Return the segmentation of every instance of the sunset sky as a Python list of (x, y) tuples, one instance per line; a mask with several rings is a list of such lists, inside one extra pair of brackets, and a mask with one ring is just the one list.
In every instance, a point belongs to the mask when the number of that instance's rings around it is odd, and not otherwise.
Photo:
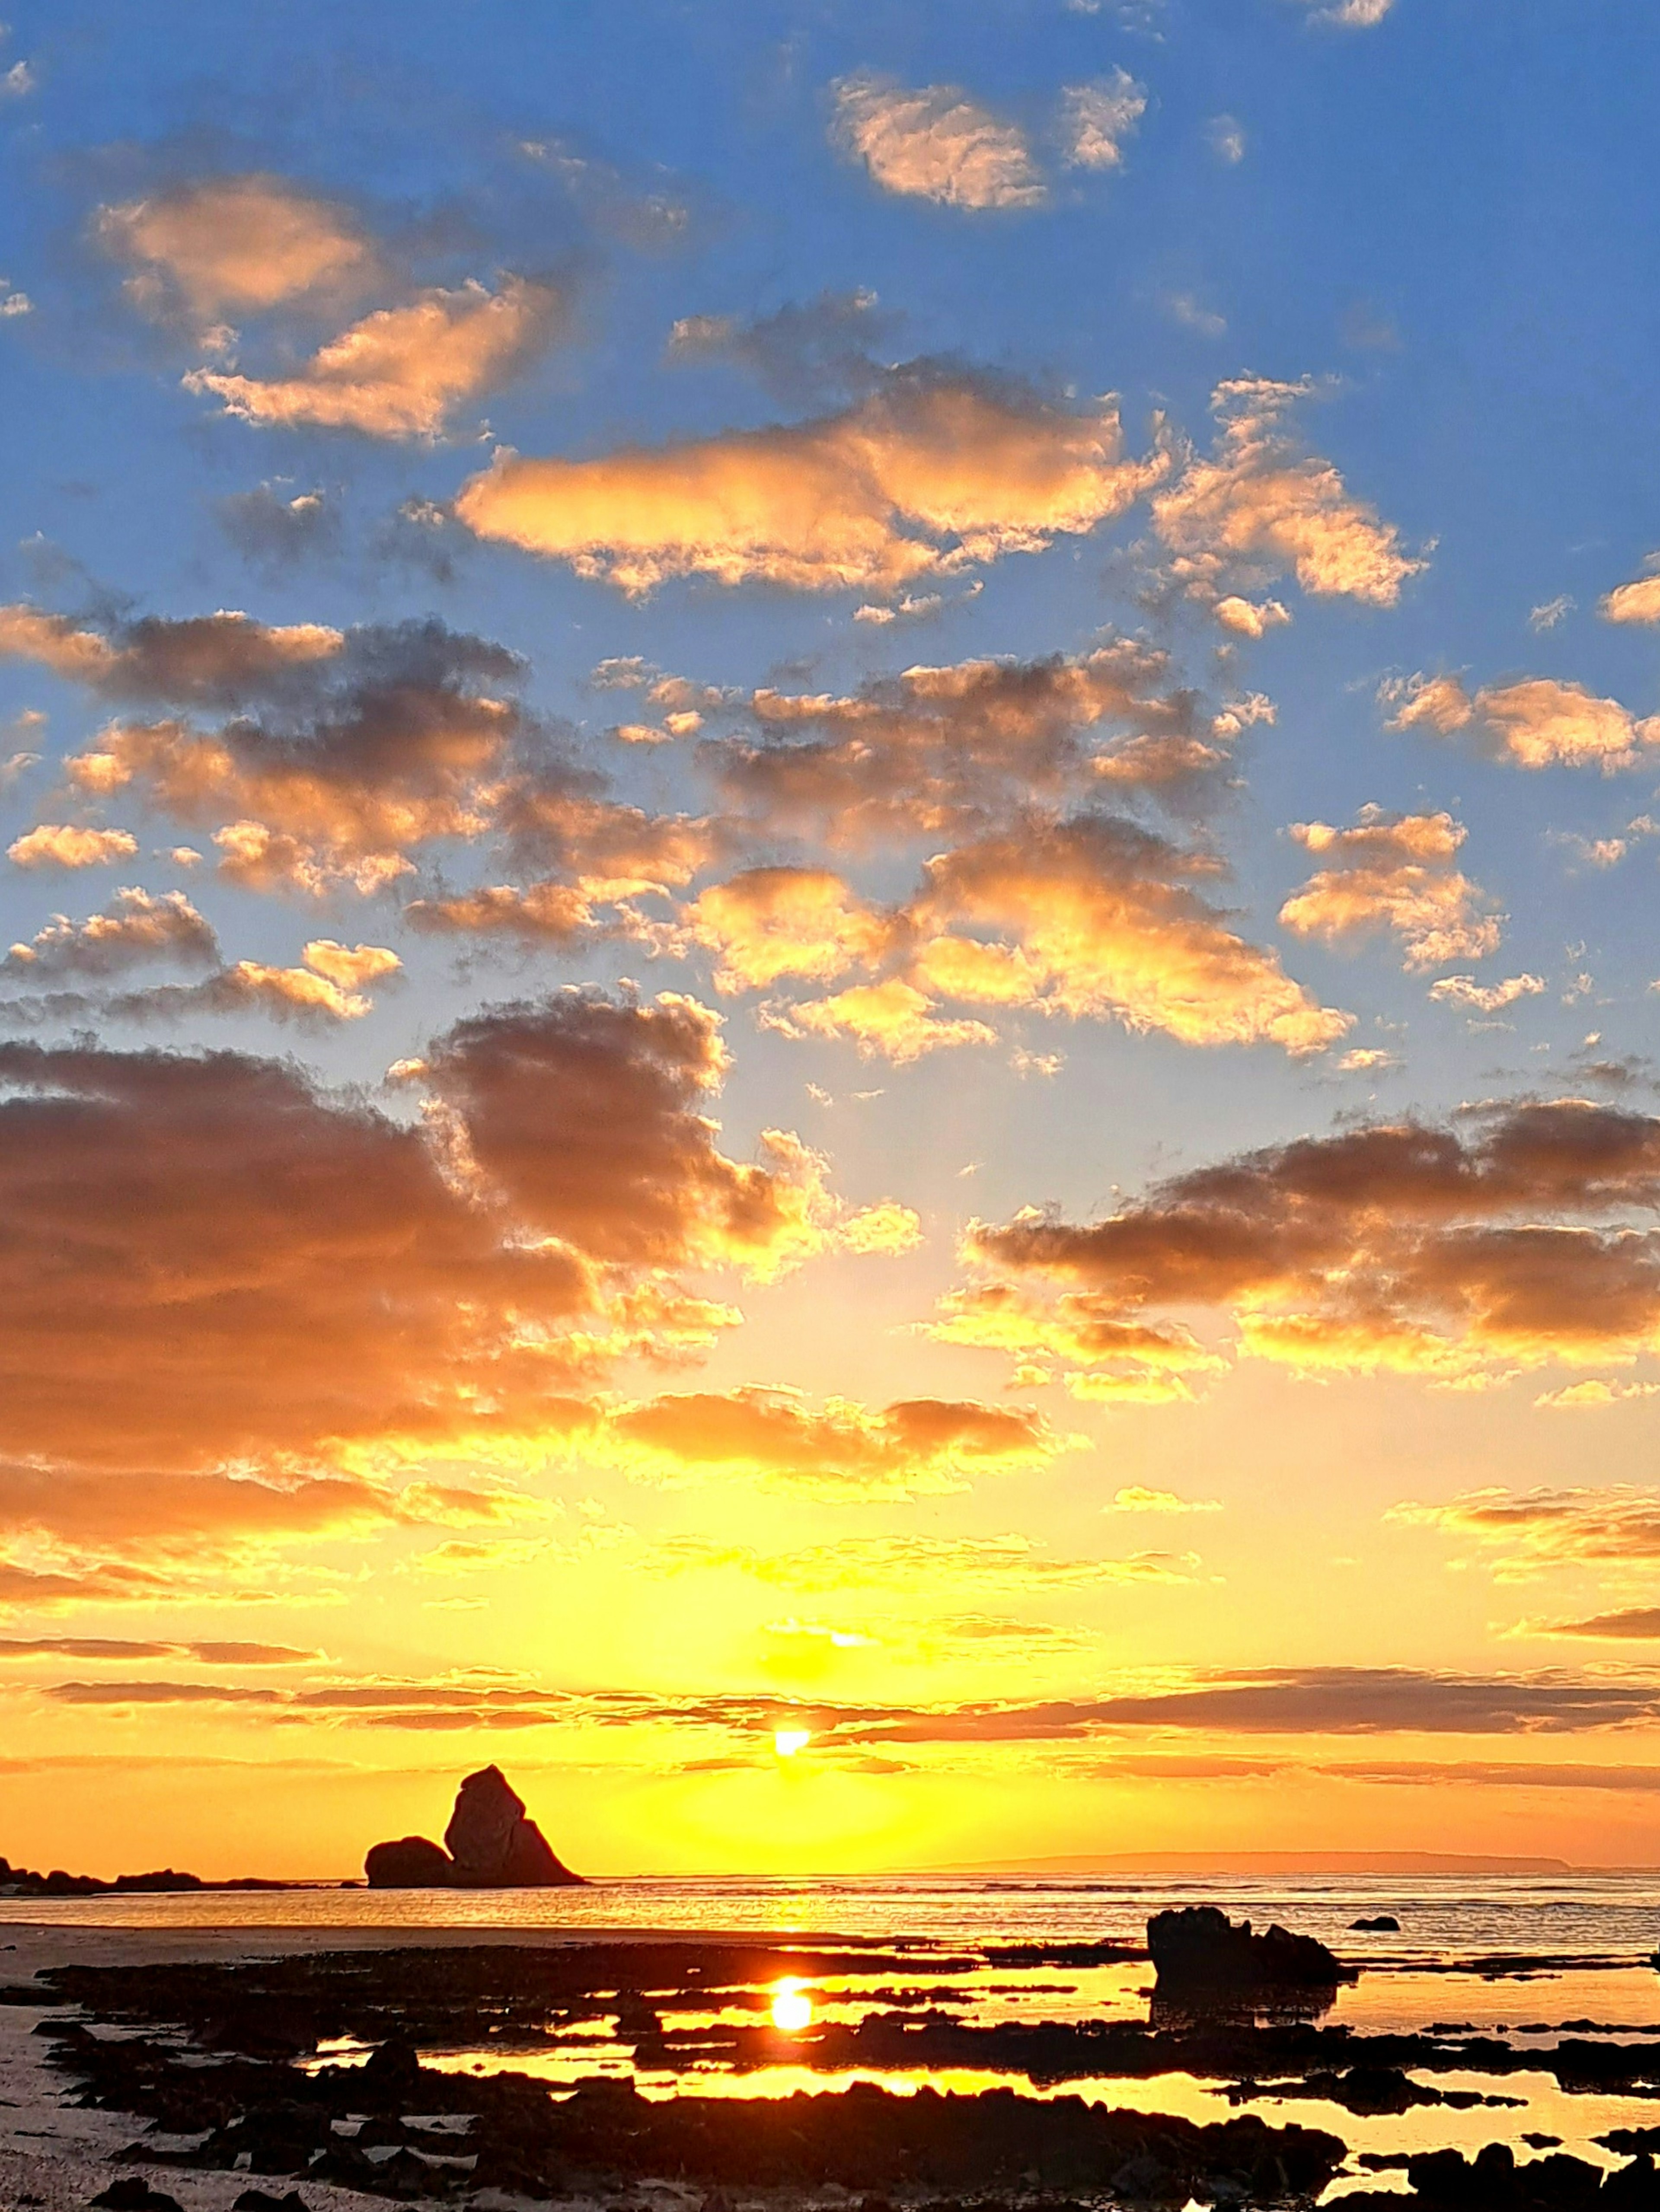
[(376, 1837), (441, 1830), (459, 1774), (500, 1762), (564, 1857), (587, 1871), (860, 1871), (1161, 1849), (1426, 1849), (1660, 1862), (1660, 467), (1653, 142), (1660, 20), (1638, 0), (471, 0), (17, 2), (0, 53), (0, 365), (8, 452), (0, 609), (0, 1853), (29, 1864), (342, 1876)]

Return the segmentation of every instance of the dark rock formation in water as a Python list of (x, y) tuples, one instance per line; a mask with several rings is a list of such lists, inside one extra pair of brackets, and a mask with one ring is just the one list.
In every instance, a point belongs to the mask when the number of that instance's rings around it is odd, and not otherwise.
[(1400, 1932), (1401, 1925), (1399, 1919), (1393, 1914), (1384, 1913), (1369, 1917), (1362, 1917), (1349, 1923), (1352, 1931), (1368, 1932)]
[(1338, 1984), (1357, 1978), (1323, 1942), (1274, 1925), (1261, 1935), (1254, 1932), (1249, 1921), (1234, 1923), (1216, 1906), (1198, 1906), (1158, 1912), (1147, 1923), (1147, 1942), (1161, 1992), (1191, 1995), (1254, 1990), (1335, 1990)]
[(373, 1845), (365, 1861), (365, 1874), (371, 1887), (514, 1887), (577, 1885), (584, 1880), (560, 1862), (500, 1770), (493, 1765), (463, 1779), (442, 1846), (418, 1836)]
[(132, 1875), (120, 1875), (111, 1880), (55, 1869), (46, 1873), (13, 1865), (0, 1856), (0, 1893), (31, 1896), (67, 1896), (135, 1893), (181, 1892), (228, 1885), (208, 1885), (194, 1874), (167, 1869)]
[(370, 1887), (434, 1887), (454, 1886), (457, 1869), (442, 1847), (421, 1836), (410, 1836), (372, 1845), (365, 1859), (365, 1873)]

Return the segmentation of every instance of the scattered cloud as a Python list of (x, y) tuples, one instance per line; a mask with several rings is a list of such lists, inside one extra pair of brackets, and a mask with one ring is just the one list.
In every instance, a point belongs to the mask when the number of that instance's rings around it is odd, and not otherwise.
[(1538, 635), (1556, 628), (1575, 608), (1577, 603), (1570, 595), (1563, 594), (1535, 606), (1530, 611), (1529, 617), (1529, 627)]
[(1660, 621), (1660, 573), (1656, 573), (1652, 559), (1645, 565), (1651, 572), (1642, 577), (1611, 590), (1600, 602), (1598, 611), (1604, 619), (1618, 623), (1649, 625)]
[(1541, 995), (1547, 988), (1543, 979), (1527, 972), (1490, 985), (1480, 985), (1473, 975), (1455, 975), (1440, 978), (1430, 986), (1428, 996), (1434, 1001), (1489, 1015), (1498, 1012), (1527, 997)]
[(1289, 834), (1323, 866), (1280, 907), (1279, 920), (1295, 934), (1329, 944), (1387, 933), (1401, 944), (1405, 969), (1417, 972), (1461, 959), (1481, 959), (1499, 949), (1501, 920), (1483, 890), (1455, 866), (1468, 832), (1448, 814), (1400, 816), (1370, 804), (1362, 807), (1354, 827), (1341, 830), (1322, 823), (1294, 823)]
[(752, 318), (704, 313), (678, 319), (671, 330), (667, 357), (675, 363), (725, 362), (748, 371), (775, 398), (786, 405), (807, 405), (829, 398), (861, 396), (879, 386), (888, 372), (872, 350), (892, 335), (899, 319), (881, 310), (876, 293), (863, 289), (851, 293), (822, 292), (806, 302), (789, 302), (768, 315)]
[(1211, 403), (1219, 427), (1213, 455), (1191, 457), (1172, 482), (1152, 500), (1155, 528), (1169, 550), (1172, 576), (1186, 592), (1208, 605), (1238, 590), (1243, 572), (1265, 582), (1290, 573), (1304, 592), (1315, 596), (1345, 596), (1377, 607), (1395, 605), (1403, 585), (1426, 566), (1426, 559), (1404, 551), (1398, 530), (1350, 491), (1334, 464), (1306, 453), (1286, 425), (1292, 408), (1314, 394), (1313, 385), (1243, 377), (1219, 384)]
[(347, 207), (270, 173), (249, 173), (185, 182), (142, 198), (100, 207), (94, 220), (94, 236), (104, 252), (130, 271), (124, 288), (133, 306), (154, 321), (185, 321), (199, 329), (218, 325), (225, 317), (261, 313), (298, 301), (330, 305), (381, 279), (380, 258), (358, 219)]
[(1134, 135), (1147, 107), (1147, 89), (1120, 66), (1109, 75), (1085, 83), (1066, 87), (1061, 94), (1059, 129), (1066, 161), (1069, 165), (1092, 170), (1116, 169), (1123, 165), (1125, 141)]
[(1093, 1224), (1028, 1211), (1000, 1227), (971, 1226), (964, 1255), (991, 1279), (946, 1302), (941, 1334), (1018, 1354), (1055, 1355), (1085, 1379), (1098, 1372), (1156, 1396), (1185, 1395), (1184, 1375), (1214, 1370), (1221, 1353), (1196, 1341), (1175, 1316), (1207, 1309), (1231, 1322), (1237, 1351), (1308, 1375), (1391, 1370), (1464, 1384), (1558, 1360), (1580, 1365), (1633, 1358), (1660, 1341), (1660, 1240), (1651, 1218), (1660, 1197), (1660, 1120), (1573, 1099), (1490, 1105), (1445, 1127), (1411, 1120), (1355, 1127), (1189, 1170)]
[(337, 505), (321, 488), (289, 495), (285, 487), (267, 482), (245, 492), (230, 495), (216, 502), (215, 514), (226, 537), (247, 562), (271, 569), (293, 568), (309, 560), (327, 556), (337, 550), (343, 533)]
[(849, 159), (862, 162), (872, 179), (882, 190), (972, 211), (1033, 208), (1044, 204), (1049, 194), (1025, 136), (1017, 125), (998, 118), (958, 87), (945, 84), (908, 88), (894, 79), (869, 70), (842, 78), (833, 86), (832, 143)]
[(105, 977), (152, 959), (170, 959), (187, 964), (217, 964), (220, 949), (213, 929), (180, 890), (154, 896), (139, 888), (120, 889), (109, 908), (78, 924), (62, 915), (53, 916), (29, 942), (14, 944), (0, 966), (0, 975), (45, 981), (65, 977)]
[(802, 591), (853, 588), (897, 596), (921, 577), (949, 574), (1010, 553), (1043, 550), (1057, 536), (1083, 534), (1121, 514), (1162, 474), (1164, 458), (1127, 459), (1116, 408), (1073, 412), (1010, 383), (915, 365), (891, 374), (879, 391), (842, 412), (800, 422), (570, 461), (505, 454), (461, 489), (455, 512), (477, 536), (520, 545), (640, 597), (670, 578), (699, 575), (731, 586), (757, 581)]
[(1379, 696), (1394, 710), (1388, 725), (1394, 729), (1424, 728), (1443, 736), (1468, 731), (1488, 754), (1525, 769), (1596, 767), (1607, 775), (1639, 767), (1647, 749), (1660, 744), (1660, 715), (1639, 720), (1616, 701), (1595, 696), (1579, 684), (1534, 678), (1469, 693), (1456, 676), (1418, 677), (1386, 682)]
[(430, 287), (406, 305), (377, 309), (320, 348), (297, 374), (264, 380), (228, 369), (198, 368), (185, 375), (185, 390), (220, 399), (226, 414), (262, 427), (342, 428), (391, 440), (441, 436), (456, 411), (508, 381), (559, 337), (568, 313), (564, 295), (552, 284), (504, 274), (494, 292), (473, 278), (457, 288)]
[(30, 869), (50, 866), (73, 869), (106, 865), (133, 857), (137, 852), (137, 840), (126, 830), (89, 828), (67, 824), (41, 823), (17, 838), (7, 848), (7, 856), (16, 866)]
[(1230, 114), (1223, 113), (1212, 118), (1207, 126), (1207, 137), (1212, 150), (1218, 159), (1231, 167), (1243, 160), (1248, 149), (1247, 134), (1239, 119)]
[(1406, 1502), (1391, 1508), (1387, 1518), (1403, 1525), (1428, 1527), (1499, 1553), (1499, 1578), (1515, 1582), (1557, 1568), (1651, 1569), (1660, 1558), (1660, 1493), (1620, 1483), (1604, 1486), (1544, 1486), (1520, 1493), (1495, 1486), (1472, 1492), (1443, 1504)]

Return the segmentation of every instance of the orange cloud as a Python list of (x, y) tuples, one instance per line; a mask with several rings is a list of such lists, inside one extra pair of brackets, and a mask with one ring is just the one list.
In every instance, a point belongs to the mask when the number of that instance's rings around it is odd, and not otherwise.
[(1323, 1049), (1351, 1026), (1352, 1017), (1323, 1008), (1283, 972), (1275, 957), (1237, 936), (1191, 885), (1209, 865), (1125, 819), (1087, 813), (1056, 824), (1037, 822), (951, 852), (927, 864), (923, 890), (909, 911), (919, 927), (1005, 933), (1037, 981), (1033, 1003), (1075, 1018), (1116, 1018), (1132, 1030), (1158, 1030), (1194, 1045), (1271, 1042), (1296, 1054)]
[(949, 573), (1012, 552), (1041, 550), (1060, 535), (1082, 535), (1125, 510), (1163, 471), (1163, 459), (1126, 459), (1116, 410), (1069, 412), (1011, 386), (916, 369), (893, 374), (879, 392), (847, 410), (807, 422), (574, 461), (504, 455), (461, 489), (456, 514), (478, 536), (520, 545), (639, 596), (670, 578), (702, 574), (729, 586), (759, 580), (801, 590), (854, 588), (893, 594), (921, 575)]
[(1398, 530), (1350, 492), (1333, 464), (1303, 452), (1283, 425), (1290, 407), (1311, 392), (1311, 386), (1246, 378), (1219, 385), (1212, 404), (1220, 424), (1216, 452), (1210, 459), (1194, 458), (1152, 504), (1155, 527), (1173, 556), (1176, 574), (1195, 595), (1210, 602), (1238, 596), (1223, 581), (1240, 562), (1256, 564), (1264, 580), (1289, 571), (1304, 592), (1318, 596), (1347, 596), (1379, 607), (1396, 605), (1402, 585), (1427, 564), (1402, 550)]
[(24, 602), (0, 606), (0, 656), (33, 660), (103, 696), (134, 699), (165, 699), (189, 704), (233, 705), (272, 692), (279, 695), (342, 653), (346, 634), (325, 624), (269, 626), (234, 610), (182, 620), (150, 617), (120, 624), (107, 631), (78, 626), (71, 618), (43, 611)]
[(1394, 815), (1370, 804), (1362, 808), (1354, 827), (1342, 830), (1321, 823), (1296, 823), (1289, 833), (1324, 866), (1281, 906), (1279, 919), (1296, 934), (1330, 943), (1388, 932), (1402, 943), (1405, 968), (1414, 971), (1485, 957), (1499, 949), (1501, 916), (1493, 911), (1482, 890), (1453, 865), (1468, 832), (1449, 815)]
[(55, 866), (72, 869), (111, 864), (119, 860), (131, 858), (137, 851), (137, 839), (126, 830), (85, 828), (74, 825), (43, 823), (16, 838), (7, 849), (8, 859), (21, 868)]
[(1395, 709), (1388, 726), (1396, 729), (1425, 727), (1444, 736), (1470, 729), (1488, 752), (1525, 769), (1538, 770), (1554, 767), (1596, 767), (1607, 775), (1637, 767), (1648, 748), (1660, 744), (1660, 715), (1639, 720), (1614, 699), (1597, 697), (1580, 684), (1535, 678), (1468, 693), (1456, 677), (1415, 678), (1386, 683), (1379, 696)]
[(878, 983), (854, 986), (830, 998), (769, 1010), (763, 1017), (763, 1024), (788, 1036), (851, 1039), (862, 1051), (903, 1065), (941, 1047), (996, 1043), (996, 1031), (977, 1019), (942, 1018), (926, 993), (898, 976)]
[(611, 1413), (599, 1435), (581, 1439), (582, 1452), (604, 1451), (642, 1479), (672, 1481), (716, 1476), (781, 1484), (831, 1498), (937, 1495), (967, 1488), (976, 1476), (1004, 1474), (1040, 1468), (1078, 1440), (1059, 1436), (1031, 1410), (930, 1399), (901, 1401), (878, 1413), (837, 1400), (815, 1412), (792, 1392), (746, 1387), (733, 1391), (663, 1397)]
[[(1082, 1225), (1028, 1211), (1000, 1228), (972, 1227), (964, 1253), (994, 1279), (947, 1304), (944, 1329), (1022, 1354), (1056, 1355), (1079, 1374), (1137, 1372), (1208, 1364), (1176, 1316), (1206, 1309), (1232, 1322), (1242, 1351), (1309, 1373), (1394, 1370), (1465, 1383), (1546, 1364), (1626, 1361), (1660, 1348), (1660, 1240), (1646, 1220), (1660, 1200), (1660, 1120), (1573, 1100), (1494, 1107), (1451, 1129), (1412, 1121), (1377, 1124), (1272, 1148), (1177, 1176), (1100, 1222)], [(1106, 1332), (1098, 1344), (1076, 1329), (1080, 1318)]]
[(454, 1437), (505, 1438), (514, 1449), (578, 1418), (568, 1393), (616, 1352), (681, 1351), (706, 1340), (734, 1316), (678, 1290), (673, 1270), (723, 1264), (770, 1276), (830, 1244), (839, 1212), (815, 1158), (786, 1133), (769, 1137), (758, 1164), (727, 1159), (706, 1109), (725, 1069), (714, 1015), (684, 999), (643, 1006), (575, 992), (473, 1015), (400, 1072), (433, 1099), (435, 1116), (417, 1128), (315, 1089), (294, 1066), (224, 1052), (198, 1055), (0, 1044), (0, 1206), (9, 1229), (0, 1265), (0, 1455), (52, 1466), (204, 1469), (241, 1459), (265, 1471), (344, 1447), (413, 1459)]
[(219, 398), (227, 414), (263, 427), (345, 428), (382, 438), (437, 438), (457, 410), (503, 384), (558, 337), (565, 301), (556, 287), (504, 275), (494, 293), (474, 279), (456, 289), (430, 288), (407, 305), (376, 310), (325, 344), (293, 377), (263, 380), (228, 370), (198, 368), (185, 374), (185, 389)]
[(342, 206), (271, 174), (253, 173), (188, 182), (137, 200), (101, 207), (94, 219), (93, 235), (104, 251), (131, 270), (124, 289), (135, 307), (155, 320), (183, 316), (200, 324), (224, 316), (258, 313), (298, 300), (325, 301), (359, 289), (380, 275), (378, 255), (354, 216)]
[(1606, 620), (1619, 623), (1651, 624), (1660, 621), (1660, 574), (1651, 574), (1611, 590), (1600, 603), (1599, 611)]
[(842, 79), (832, 88), (836, 104), (831, 141), (851, 159), (862, 162), (874, 183), (887, 191), (974, 211), (1036, 207), (1049, 197), (1024, 136), (1015, 125), (999, 119), (958, 87), (942, 84), (908, 89), (891, 78), (868, 70)]
[(822, 869), (774, 867), (752, 869), (702, 891), (684, 911), (683, 924), (689, 939), (718, 956), (713, 978), (717, 990), (727, 994), (767, 988), (786, 975), (828, 981), (854, 967), (877, 965), (894, 941), (894, 921), (855, 896), (836, 874)]
[(1106, 76), (1063, 88), (1060, 104), (1060, 129), (1067, 161), (1072, 166), (1093, 170), (1111, 170), (1122, 167), (1124, 141), (1133, 136), (1147, 106), (1146, 89), (1120, 66)]
[(43, 981), (65, 976), (107, 976), (152, 958), (174, 959), (186, 963), (216, 963), (220, 954), (213, 929), (180, 890), (155, 896), (138, 888), (119, 890), (111, 907), (78, 924), (56, 915), (29, 942), (14, 944), (0, 968), (0, 972)]

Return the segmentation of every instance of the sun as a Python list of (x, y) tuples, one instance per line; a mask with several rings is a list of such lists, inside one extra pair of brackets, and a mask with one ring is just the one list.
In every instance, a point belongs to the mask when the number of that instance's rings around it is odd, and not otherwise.
[(804, 1729), (781, 1729), (775, 1731), (774, 1746), (776, 1755), (784, 1759), (793, 1758), (811, 1741), (811, 1731)]
[(799, 1980), (787, 1977), (776, 1984), (770, 2008), (773, 2025), (781, 2033), (792, 2034), (801, 2033), (812, 2023), (813, 2011), (812, 2000)]

